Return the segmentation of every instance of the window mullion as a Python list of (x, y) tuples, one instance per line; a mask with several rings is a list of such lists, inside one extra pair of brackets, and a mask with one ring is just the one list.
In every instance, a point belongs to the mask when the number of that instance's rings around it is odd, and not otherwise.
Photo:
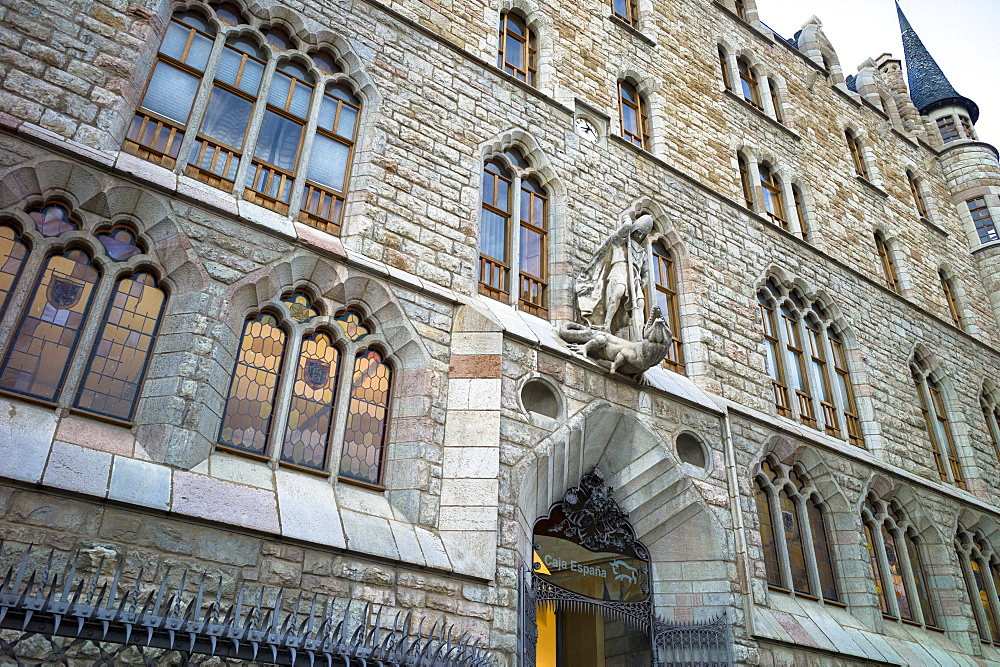
[[(821, 324), (819, 340), (826, 363), (825, 367), (827, 378), (820, 378), (828, 383), (828, 394), (832, 400), (834, 406), (835, 418), (839, 421), (834, 426), (837, 433), (837, 437), (848, 438), (847, 415), (850, 406), (845, 404), (848, 398), (842, 395), (840, 384), (841, 380), (838, 371), (838, 360), (829, 337), (829, 325)], [(844, 380), (849, 384), (849, 377)]]
[(753, 201), (754, 211), (758, 213), (767, 213), (764, 206), (761, 188), (761, 181), (759, 169), (757, 161), (753, 159), (746, 159), (745, 162), (749, 174), (750, 190)]
[(333, 422), (328, 443), (327, 470), (336, 476), (340, 473), (347, 422), (350, 406), (357, 354), (366, 347), (345, 338), (334, 337), (334, 344), (341, 349), (341, 376), (337, 384), (337, 389), (334, 399), (335, 405), (332, 417)]
[(818, 565), (815, 553), (815, 546), (813, 536), (813, 531), (805, 497), (796, 495), (793, 499), (796, 509), (807, 568), (807, 574), (811, 591), (818, 597), (822, 597), (823, 587), (819, 575)]
[(188, 162), (192, 148), (197, 139), (215, 80), (215, 75), (225, 47), (227, 37), (229, 33), (220, 31), (216, 36), (194, 100), (186, 129), (177, 156), (174, 171), (183, 174)]
[[(522, 185), (522, 177), (520, 172), (515, 172), (511, 187), (512, 191), (510, 195), (511, 205), (510, 229), (508, 238), (509, 248), (509, 254), (508, 303), (516, 308), (518, 304), (521, 288), (520, 263), (520, 240), (522, 223), (521, 202), (524, 195), (521, 189)], [(517, 224), (513, 224), (516, 218)]]
[(269, 436), (268, 449), (268, 457), (272, 465), (276, 465), (280, 458), (284, 440), (293, 386), (296, 380), (302, 347), (303, 334), (298, 327), (291, 327), (287, 340), (281, 375), (275, 393), (272, 406), (274, 415)]
[(889, 611), (889, 615), (899, 620), (900, 614), (898, 600), (892, 580), (891, 570), (886, 553), (886, 547), (882, 535), (882, 530), (884, 525), (884, 521), (874, 521), (872, 525), (872, 538), (875, 542), (876, 556), (879, 562), (882, 578), (882, 588)]
[(769, 484), (766, 489), (770, 502), (771, 514), (775, 545), (777, 551), (779, 568), (782, 586), (790, 591), (794, 590), (794, 584), (791, 569), (779, 495), (775, 489)]
[(921, 623), (927, 623), (923, 616), (923, 603), (915, 580), (915, 576), (911, 568), (911, 561), (909, 551), (909, 543), (903, 530), (898, 527), (892, 530), (896, 544), (897, 558), (899, 562), (911, 611), (914, 621)]

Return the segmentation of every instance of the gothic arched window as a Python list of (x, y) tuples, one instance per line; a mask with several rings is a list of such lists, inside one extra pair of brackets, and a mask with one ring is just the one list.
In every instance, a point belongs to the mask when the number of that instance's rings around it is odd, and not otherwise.
[[(517, 276), (517, 304), (522, 310), (543, 317), (547, 317), (548, 241), (549, 194), (535, 177), (528, 175), (529, 164), (517, 149), (510, 149), (501, 155), (487, 161), (483, 171), (479, 237), (480, 257), (479, 290), (481, 294), (513, 305), (511, 276)], [(519, 224), (516, 231), (512, 228), (514, 211), (518, 211)]]
[(960, 526), (955, 542), (956, 552), (976, 621), (980, 637), (984, 642), (1000, 642), (1000, 600), (997, 595), (1000, 590), (1000, 556), (994, 550), (989, 542), (980, 534), (971, 532)]
[(960, 487), (965, 488), (964, 477), (950, 423), (947, 406), (942, 385), (922, 359), (915, 359), (911, 364), (911, 370), (937, 470), (941, 481), (953, 483)]
[(995, 454), (1000, 461), (1000, 398), (995, 391), (990, 393), (984, 385), (980, 398), (980, 404), (983, 414), (987, 432), (993, 444)]
[(894, 505), (869, 496), (862, 508), (862, 521), (877, 594), (882, 612), (885, 617), (935, 627), (937, 623), (919, 538), (910, 522), (901, 509)]
[(537, 50), (535, 35), (528, 27), (524, 18), (515, 12), (506, 11), (501, 13), (500, 19), (498, 61), (497, 65), (501, 70), (530, 85), (535, 86)]
[[(164, 309), (166, 294), (160, 289), (157, 278), (147, 270), (137, 271), (126, 262), (145, 252), (145, 246), (128, 224), (120, 223), (96, 232), (64, 249), (57, 239), (64, 233), (84, 229), (64, 204), (49, 203), (26, 211), (35, 228), (25, 232), (46, 256), (29, 292), (20, 303), (11, 298), (29, 254), (28, 243), (12, 224), (0, 223), (0, 317), (11, 305), (21, 309), (20, 321), (2, 342), (7, 347), (0, 366), (0, 390), (31, 397), (42, 402), (90, 413), (124, 423), (131, 422)], [(81, 379), (67, 383), (72, 367), (80, 357), (88, 359)], [(102, 317), (96, 338), (82, 336), (90, 318)], [(95, 301), (103, 281), (112, 282), (109, 302)], [(98, 270), (94, 257), (102, 254), (111, 260), (105, 272)]]
[(878, 257), (882, 266), (888, 288), (897, 294), (900, 293), (900, 285), (895, 265), (890, 248), (881, 233), (876, 232), (874, 236), (875, 246)]
[(835, 565), (824, 513), (815, 491), (804, 477), (791, 468), (770, 460), (764, 460), (755, 481), (757, 512), (768, 584), (773, 588), (840, 604)]
[(781, 181), (770, 166), (765, 164), (759, 164), (759, 173), (762, 199), (767, 217), (775, 224), (785, 230), (789, 230), (789, 224), (786, 215)]
[[(298, 210), (298, 220), (332, 234), (340, 232), (353, 148), (357, 135), (361, 105), (332, 56), (322, 51), (303, 55), (287, 32), (275, 27), (263, 32), (250, 28), (235, 8), (223, 4), (211, 20), (191, 12), (176, 13), (170, 22), (161, 49), (122, 149), (171, 169), (183, 163), (187, 175), (284, 215)], [(184, 134), (197, 127), (195, 140), (184, 141)], [(211, 86), (200, 85), (203, 78), (211, 80)], [(267, 99), (259, 98), (260, 91), (267, 90)]]
[[(347, 309), (334, 318), (325, 316), (306, 291), (298, 290), (284, 294), (274, 305), (246, 319), (217, 442), (219, 447), (273, 460), (283, 465), (323, 472), (336, 466), (342, 477), (375, 486), (381, 484), (392, 370), (380, 352), (361, 342), (376, 331), (356, 308)], [(338, 400), (349, 400), (344, 424), (335, 424)], [(356, 359), (351, 377), (341, 372), (342, 360), (348, 353)], [(342, 457), (334, 462), (338, 450), (336, 440), (343, 435)]]
[(846, 140), (855, 170), (857, 175), (867, 180), (870, 180), (868, 170), (864, 159), (862, 146), (854, 133), (850, 130), (845, 130), (845, 136)]
[(651, 243), (653, 300), (651, 304), (647, 299), (647, 308), (657, 304), (671, 329), (672, 343), (664, 364), (670, 370), (683, 374), (685, 371), (678, 298), (677, 273), (673, 255), (665, 246), (662, 241)]
[[(820, 429), (835, 437), (847, 439), (853, 444), (863, 446), (863, 438), (843, 337), (821, 304), (807, 301), (794, 291), (788, 292), (770, 279), (765, 288), (758, 294), (765, 344), (767, 370), (772, 384), (776, 408), (779, 414), (789, 417), (793, 416), (806, 425)], [(794, 406), (790, 399), (792, 391), (795, 397)]]
[(737, 61), (743, 99), (758, 109), (762, 109), (758, 80), (756, 75), (749, 61), (745, 58), (741, 57)]

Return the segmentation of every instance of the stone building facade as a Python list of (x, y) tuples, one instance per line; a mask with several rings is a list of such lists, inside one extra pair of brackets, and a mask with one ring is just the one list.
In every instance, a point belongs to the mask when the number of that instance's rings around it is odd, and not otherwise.
[[(34, 543), (32, 563), (98, 569), (100, 556), (120, 564), (123, 580), (149, 586), (184, 569), (220, 582), (224, 597), (253, 585), (354, 600), (447, 622), (491, 650), (496, 664), (637, 664), (673, 660), (667, 631), (723, 618), (727, 660), (748, 664), (993, 664), (1000, 661), (1000, 353), (1000, 165), (995, 148), (977, 140), (975, 103), (954, 91), (901, 13), (906, 62), (884, 53), (848, 77), (816, 17), (788, 40), (763, 25), (752, 0), (627, 1), (592, 5), (530, 0), (441, 4), (420, 0), (202, 2), (26, 0), (0, 7), (0, 346), (0, 530), (5, 568)], [(622, 598), (568, 605), (539, 598), (538, 521), (569, 508), (594, 467), (604, 476), (645, 573), (649, 620), (630, 649), (612, 641)], [(662, 304), (674, 340), (667, 359), (637, 378), (615, 373), (559, 338), (557, 326), (580, 320), (579, 286), (618, 230), (647, 214), (629, 329), (609, 332), (641, 342), (642, 302)]]

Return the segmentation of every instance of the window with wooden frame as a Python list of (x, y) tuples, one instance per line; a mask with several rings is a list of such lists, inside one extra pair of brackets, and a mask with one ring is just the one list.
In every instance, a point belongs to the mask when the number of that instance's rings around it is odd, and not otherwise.
[(758, 81), (749, 61), (745, 58), (741, 56), (737, 61), (742, 93), (745, 100), (755, 107), (762, 110), (759, 87)]
[(861, 513), (876, 591), (883, 616), (888, 619), (907, 622), (937, 629), (937, 624), (934, 600), (927, 579), (928, 572), (924, 564), (923, 545), (912, 524), (903, 511), (893, 503), (886, 503), (870, 495), (864, 503)]
[[(381, 482), (391, 383), (391, 369), (370, 336), (377, 331), (356, 308), (347, 309), (334, 317), (325, 316), (305, 290), (294, 290), (245, 320), (217, 442), (217, 447), (295, 468), (324, 474), (340, 470), (339, 475), (367, 485), (378, 486)], [(355, 359), (352, 377), (341, 377), (342, 359)], [(339, 451), (335, 444), (342, 429), (343, 439)], [(344, 419), (342, 425), (336, 424), (338, 414)]]
[(884, 273), (887, 285), (889, 289), (898, 294), (900, 293), (900, 285), (890, 247), (880, 233), (876, 232), (874, 236), (875, 248)]
[(954, 117), (949, 115), (937, 119), (937, 125), (942, 139), (946, 144), (962, 138), (955, 121)]
[(755, 479), (756, 506), (768, 584), (772, 589), (841, 606), (834, 558), (824, 511), (817, 493), (805, 476), (791, 467), (783, 465), (769, 458), (764, 461)]
[[(0, 223), (0, 318), (12, 307), (21, 311), (19, 323), (1, 340), (6, 350), (0, 365), (0, 391), (15, 394), (43, 404), (63, 408), (123, 424), (131, 424), (163, 314), (167, 295), (150, 269), (136, 270), (130, 258), (145, 254), (145, 245), (128, 222), (92, 229), (84, 224), (62, 203), (50, 202), (27, 210), (22, 219), (32, 225), (26, 228), (13, 220)], [(12, 297), (31, 251), (43, 258), (32, 287), (18, 299)], [(83, 335), (92, 318), (100, 321), (95, 337)], [(88, 232), (66, 245), (64, 233)]]
[(950, 315), (955, 326), (964, 330), (961, 312), (957, 299), (953, 282), (943, 269), (938, 271), (940, 281), (942, 290)]
[[(541, 317), (547, 317), (548, 240), (549, 195), (535, 177), (528, 175), (529, 164), (517, 149), (509, 149), (502, 155), (487, 161), (483, 172), (479, 238), (480, 246), (479, 293), (512, 305), (512, 297), (516, 295), (518, 308)], [(518, 211), (519, 224), (515, 234), (512, 228), (514, 210)], [(512, 295), (511, 276), (517, 276), (517, 291)]]
[(870, 180), (868, 171), (863, 156), (863, 149), (859, 141), (855, 135), (851, 130), (845, 130), (845, 137), (854, 167), (857, 175), (867, 180)]
[(907, 170), (906, 175), (916, 211), (922, 220), (928, 220), (927, 210), (923, 199), (918, 182), (912, 172), (908, 171)]
[(497, 66), (503, 71), (528, 84), (534, 86), (537, 69), (537, 48), (535, 35), (528, 27), (524, 18), (515, 12), (505, 11), (500, 16), (498, 62)]
[(1000, 241), (1000, 236), (984, 197), (977, 197), (967, 201), (968, 208), (981, 243), (988, 243), (996, 241)]
[(982, 411), (987, 432), (992, 442), (997, 460), (1000, 461), (1000, 400), (996, 392), (989, 392), (984, 385), (980, 398), (980, 404)]
[(1000, 590), (1000, 557), (986, 538), (979, 531), (973, 532), (960, 525), (955, 540), (956, 555), (972, 608), (980, 638), (983, 643), (991, 643), (1000, 646), (1000, 600), (997, 595)]
[(769, 78), (768, 80), (770, 96), (775, 120), (779, 123), (783, 124), (783, 118), (778, 90), (777, 83), (773, 78)]
[(741, 186), (746, 207), (751, 210), (755, 209), (750, 181), (750, 175), (747, 161), (741, 153), (737, 154)]
[(637, 91), (634, 85), (628, 81), (619, 81), (619, 95), (622, 137), (637, 147), (648, 150), (650, 148), (649, 143), (648, 114), (645, 100)]
[(737, 14), (743, 21), (747, 21), (748, 19), (746, 4), (745, 0), (734, 0), (734, 4), (735, 10)]
[(662, 241), (656, 241), (650, 245), (650, 255), (652, 259), (652, 267), (653, 303), (647, 300), (647, 312), (653, 304), (659, 306), (671, 329), (672, 343), (670, 349), (663, 363), (668, 369), (681, 374), (685, 373), (683, 349), (681, 337), (676, 268), (673, 255), (665, 246)]
[(915, 361), (910, 365), (921, 411), (931, 446), (931, 450), (938, 475), (941, 481), (954, 484), (962, 488), (965, 487), (964, 477), (950, 423), (946, 402), (941, 384), (932, 374), (925, 364)]
[(720, 65), (720, 71), (723, 78), (725, 90), (732, 91), (732, 79), (728, 59), (728, 55), (723, 47), (720, 45), (718, 48), (718, 53)]
[(799, 230), (802, 240), (809, 242), (810, 238), (809, 227), (807, 221), (804, 200), (801, 190), (798, 185), (791, 185), (793, 204), (799, 226)]
[(191, 112), (216, 38), (216, 30), (207, 19), (193, 12), (178, 12), (171, 18), (149, 78), (136, 112), (129, 127), (123, 149), (164, 167), (173, 168), (177, 163), (182, 141), (187, 130)]
[(959, 114), (958, 118), (965, 136), (971, 140), (975, 140), (976, 136), (972, 122), (970, 118), (964, 115)]
[[(296, 214), (300, 221), (332, 234), (340, 231), (353, 148), (357, 138), (361, 103), (334, 58), (323, 51), (302, 53), (287, 32), (275, 26), (263, 32), (250, 28), (234, 6), (219, 5), (212, 21), (187, 12), (177, 14), (172, 20), (123, 149), (172, 169), (184, 164), (184, 174), (283, 215)], [(211, 85), (200, 85), (201, 78), (209, 78)]]
[[(820, 302), (809, 302), (796, 292), (783, 290), (774, 280), (770, 280), (758, 296), (764, 326), (768, 372), (771, 378), (778, 413), (858, 446), (865, 447), (843, 338)], [(794, 392), (794, 405), (789, 400), (790, 392)], [(781, 327), (775, 326), (780, 317)]]
[(638, 5), (637, 0), (612, 0), (613, 15), (634, 28), (638, 28)]
[(760, 178), (761, 194), (765, 212), (772, 223), (788, 231), (789, 225), (785, 209), (781, 182), (770, 166), (762, 163), (758, 167)]

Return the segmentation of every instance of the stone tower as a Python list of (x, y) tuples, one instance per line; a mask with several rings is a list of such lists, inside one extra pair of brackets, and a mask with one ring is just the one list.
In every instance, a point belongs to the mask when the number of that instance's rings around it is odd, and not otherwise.
[(912, 27), (897, 2), (897, 10), (904, 47), (909, 93), (927, 128), (927, 135), (933, 145), (941, 151), (938, 157), (954, 203), (966, 223), (969, 246), (983, 275), (994, 311), (1000, 316), (1000, 244), (995, 225), (1000, 197), (1000, 167), (996, 148), (978, 140), (974, 126), (979, 117), (979, 108), (975, 102), (957, 92)]

